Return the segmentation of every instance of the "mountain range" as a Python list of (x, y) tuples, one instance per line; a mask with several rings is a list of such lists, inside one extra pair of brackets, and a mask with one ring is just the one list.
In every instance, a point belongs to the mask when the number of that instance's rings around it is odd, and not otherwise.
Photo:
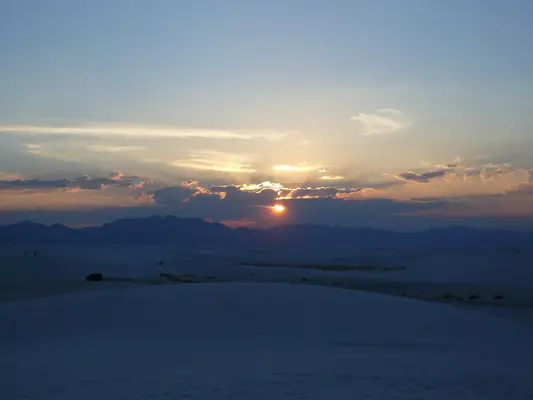
[(425, 249), (454, 247), (473, 248), (498, 248), (510, 251), (516, 251), (529, 248), (533, 243), (533, 232), (526, 232), (491, 230), (478, 230), (459, 226), (415, 232), (388, 231), (366, 227), (356, 228), (348, 228), (317, 225), (285, 225), (267, 229), (231, 228), (216, 222), (208, 222), (201, 219), (153, 216), (146, 218), (121, 219), (98, 227), (72, 228), (60, 224), (46, 225), (29, 221), (10, 225), (0, 226), (0, 244), (38, 244), (173, 244), (183, 246), (253, 246), (276, 245), (301, 246), (331, 246), (419, 248)]

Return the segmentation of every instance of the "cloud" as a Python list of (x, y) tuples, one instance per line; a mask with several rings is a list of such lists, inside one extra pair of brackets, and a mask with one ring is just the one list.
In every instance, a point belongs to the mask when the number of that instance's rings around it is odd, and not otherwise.
[(253, 173), (257, 171), (250, 163), (250, 156), (246, 155), (220, 152), (219, 151), (203, 150), (204, 151), (191, 152), (184, 158), (171, 162), (172, 166), (186, 169), (210, 171), (216, 171), (230, 173)]
[(0, 190), (39, 190), (62, 189), (66, 189), (72, 186), (71, 181), (67, 179), (57, 180), (44, 180), (32, 179), (26, 180), (21, 179), (15, 180), (0, 181)]
[(212, 186), (208, 189), (213, 193), (224, 193), (225, 196), (237, 196), (238, 193), (246, 195), (264, 193), (268, 193), (268, 198), (271, 204), (274, 200), (293, 199), (328, 198), (344, 198), (348, 195), (362, 192), (367, 189), (359, 188), (347, 188), (325, 187), (301, 187), (287, 188), (280, 184), (267, 181), (259, 184), (251, 185), (238, 185), (216, 186)]
[(57, 179), (53, 180), (33, 179), (24, 179), (0, 180), (0, 191), (4, 190), (19, 191), (32, 191), (37, 192), (59, 190), (67, 191), (86, 190), (101, 190), (110, 187), (124, 187), (132, 189), (141, 188), (150, 181), (134, 176), (127, 176), (120, 172), (114, 172), (107, 176), (103, 177), (90, 177), (87, 175), (78, 177), (71, 179)]
[(380, 109), (377, 109), (376, 112), (384, 114), (391, 114), (393, 115), (402, 116), (403, 114), (400, 110), (392, 108), (384, 108)]
[(246, 204), (248, 206), (264, 206), (272, 204), (278, 196), (278, 191), (268, 187), (259, 187), (255, 190), (243, 190), (244, 184), (243, 186), (229, 185), (214, 185), (209, 188), (210, 193), (215, 193), (219, 195), (221, 199), (228, 201), (235, 201)]
[(163, 205), (175, 205), (179, 203), (185, 202), (195, 191), (187, 187), (179, 186), (172, 186), (163, 188), (150, 192), (142, 197), (145, 199), (149, 196), (156, 204)]
[(277, 191), (275, 192), (279, 192), (285, 188), (279, 183), (277, 183), (269, 181), (264, 181), (257, 184), (244, 184), (236, 186), (238, 187), (243, 191), (260, 191), (264, 189), (271, 189)]
[(449, 174), (454, 172), (446, 168), (441, 170), (437, 170), (429, 171), (422, 173), (416, 173), (412, 171), (402, 172), (391, 175), (396, 178), (407, 182), (418, 183), (428, 183), (434, 179), (441, 178)]
[(327, 187), (323, 187), (321, 188), (298, 188), (290, 191), (287, 197), (292, 199), (303, 198), (331, 198), (335, 197), (340, 190), (335, 188)]
[(318, 165), (310, 165), (306, 163), (301, 163), (297, 165), (283, 164), (279, 164), (272, 166), (272, 170), (278, 172), (307, 172), (316, 170), (320, 170), (320, 166)]
[(401, 111), (393, 109), (380, 109), (382, 110), (377, 110), (375, 114), (360, 113), (357, 115), (350, 118), (350, 120), (359, 122), (363, 128), (362, 134), (366, 136), (375, 135), (391, 134), (399, 131), (409, 126), (403, 117), (403, 113)]
[[(390, 182), (367, 183), (348, 179), (333, 174), (346, 172), (331, 170), (332, 175), (314, 176), (310, 182), (296, 183), (288, 179), (279, 183), (272, 180), (248, 184), (230, 184), (231, 180), (210, 181), (213, 185), (204, 184), (196, 180), (190, 180), (175, 184), (162, 183), (157, 186), (148, 179), (115, 171), (108, 174), (81, 175), (74, 178), (56, 179), (24, 179), (6, 174), (0, 181), (0, 213), (36, 209), (81, 211), (85, 208), (99, 209), (106, 207), (138, 208), (138, 211), (128, 210), (129, 215), (171, 214), (184, 217), (195, 217), (220, 221), (255, 221), (258, 227), (284, 223), (319, 223), (345, 225), (372, 224), (396, 218), (400, 215), (453, 215), (491, 215), (493, 204), (497, 204), (500, 215), (511, 212), (513, 204), (519, 205), (521, 215), (526, 215), (529, 209), (526, 203), (533, 190), (533, 170), (522, 170), (511, 179), (497, 180), (489, 184), (481, 184), (481, 179), (491, 179), (517, 170), (508, 164), (491, 164), (469, 167), (461, 160), (438, 165), (427, 164), (431, 169), (400, 172), (392, 175), (395, 179)], [(235, 161), (232, 153), (206, 152), (189, 153), (188, 161), (203, 157), (213, 165), (226, 159), (228, 164)], [(426, 183), (449, 177), (458, 183), (444, 188), (440, 186), (410, 185), (404, 183)], [(458, 178), (467, 175), (478, 176), (477, 186), (472, 190), (464, 188), (472, 186)], [(280, 202), (287, 208), (284, 214), (272, 214), (270, 207)], [(269, 179), (251, 175), (246, 180)], [(509, 198), (508, 204), (500, 205), (500, 198)], [(118, 212), (110, 220), (126, 214)], [(174, 176), (168, 180), (176, 182)]]
[(525, 182), (521, 184), (515, 189), (507, 192), (507, 194), (514, 194), (518, 193), (522, 194), (526, 194), (528, 195), (533, 194), (533, 181), (528, 181), (530, 182)]
[(456, 157), (455, 159), (450, 162), (447, 163), (442, 165), (437, 164), (436, 167), (441, 169), (450, 168), (458, 168), (463, 164), (464, 160), (464, 158), (460, 157)]
[(180, 127), (139, 125), (127, 124), (103, 124), (89, 123), (87, 124), (68, 126), (54, 126), (32, 125), (0, 125), (0, 133), (19, 133), (36, 135), (40, 134), (53, 135), (111, 136), (138, 137), (164, 137), (187, 138), (193, 137), (215, 139), (238, 139), (242, 140), (261, 139), (272, 141), (279, 141), (295, 132), (275, 131), (260, 131), (256, 130), (244, 131), (239, 131), (215, 129), (186, 128)]
[(504, 193), (500, 192), (501, 193), (483, 194), (471, 194), (455, 195), (432, 197), (419, 197), (411, 198), (410, 201), (423, 202), (433, 202), (440, 201), (444, 204), (451, 205), (455, 205), (459, 204), (464, 205), (472, 204), (473, 201), (482, 201), (487, 200), (498, 199), (504, 196)]
[(480, 178), (484, 182), (488, 182), (493, 180), (498, 177), (511, 174), (519, 170), (507, 164), (498, 164), (495, 163), (476, 167), (460, 167), (454, 168), (457, 177), (461, 177), (466, 180), (473, 178)]
[[(139, 200), (144, 204), (151, 202), (158, 207), (164, 207), (164, 213), (171, 213), (179, 216), (196, 217), (218, 221), (232, 221), (237, 224), (241, 221), (254, 222), (258, 227), (286, 223), (319, 223), (343, 225), (368, 223), (372, 220), (403, 212), (413, 212), (434, 209), (442, 206), (442, 202), (429, 200), (425, 202), (397, 201), (392, 199), (370, 199), (363, 196), (364, 192), (373, 189), (357, 188), (335, 188), (329, 187), (287, 188), (277, 183), (267, 182), (251, 185), (213, 185), (205, 188), (197, 182), (188, 183), (177, 186), (172, 186), (159, 189), (140, 195)], [(272, 214), (270, 207), (278, 202), (285, 205), (287, 212), (282, 215)]]
[(217, 220), (235, 220), (245, 218), (255, 218), (274, 202), (277, 196), (277, 192), (271, 189), (262, 189), (258, 191), (243, 191), (240, 187), (233, 185), (217, 185), (207, 188), (200, 186), (181, 185), (177, 186), (171, 186), (158, 189), (138, 196), (140, 204), (153, 204), (160, 207), (165, 207), (168, 213), (183, 216)]
[(504, 175), (515, 172), (517, 168), (514, 168), (507, 164), (490, 164), (482, 169), (480, 172), (480, 175), (483, 180), (491, 180), (498, 176)]
[(90, 145), (86, 147), (92, 151), (96, 152), (111, 153), (118, 153), (134, 151), (140, 151), (146, 148), (142, 146), (127, 146), (105, 145)]
[(513, 186), (506, 191), (505, 194), (508, 195), (529, 195), (533, 194), (533, 170), (529, 170), (525, 172), (529, 173), (528, 174), (528, 178), (524, 181), (515, 186)]
[(23, 176), (19, 174), (17, 174), (6, 172), (0, 171), (0, 181), (4, 181), (19, 180), (23, 179)]
[(165, 187), (154, 191), (139, 195), (139, 200), (152, 199), (156, 204), (163, 205), (168, 205), (180, 203), (194, 203), (200, 200), (208, 199), (236, 203), (243, 207), (256, 206), (268, 206), (280, 200), (313, 199), (314, 198), (348, 199), (350, 195), (363, 192), (368, 189), (358, 188), (309, 187), (286, 188), (279, 184), (270, 182), (249, 185), (245, 184), (241, 185), (212, 185), (208, 188), (200, 186), (198, 182), (193, 182), (189, 181), (178, 186)]
[(42, 146), (38, 144), (25, 144), (25, 152), (31, 154), (38, 155), (42, 155)]
[(288, 191), (283, 198), (298, 199), (325, 198), (347, 198), (346, 195), (359, 193), (365, 189), (361, 188), (351, 188), (347, 189), (343, 188), (325, 187), (317, 187), (315, 188), (310, 187), (306, 188), (299, 188), (293, 189)]
[[(529, 181), (505, 193), (473, 195), (450, 195), (438, 197), (425, 197), (423, 193), (410, 199), (401, 200), (365, 195), (373, 189), (364, 186), (343, 188), (314, 186), (302, 187), (288, 187), (282, 184), (270, 181), (254, 184), (203, 185), (194, 179), (177, 184), (142, 191), (128, 189), (135, 186), (137, 177), (128, 176), (120, 171), (101, 177), (80, 176), (74, 179), (10, 181), (10, 188), (33, 190), (38, 194), (25, 197), (5, 197), (6, 192), (0, 184), (0, 219), (12, 210), (20, 214), (25, 207), (29, 207), (27, 217), (32, 208), (50, 209), (59, 214), (62, 209), (74, 216), (76, 210), (87, 219), (85, 208), (91, 207), (109, 220), (124, 216), (173, 215), (184, 217), (195, 217), (217, 221), (230, 221), (229, 224), (237, 224), (241, 221), (261, 227), (279, 224), (302, 223), (332, 224), (356, 226), (367, 225), (379, 226), (396, 223), (407, 223), (411, 218), (440, 218), (476, 215), (490, 215), (494, 208), (502, 215), (514, 211), (509, 209), (516, 202), (521, 205), (520, 215), (529, 215), (525, 195), (533, 193), (533, 185)], [(449, 169), (415, 173), (415, 182), (436, 179)], [(270, 207), (278, 202), (286, 206), (286, 214), (272, 214)], [(101, 190), (109, 187), (125, 188), (124, 192), (116, 189), (111, 196)], [(46, 198), (38, 207), (32, 206), (32, 201)], [(13, 207), (9, 205), (24, 200), (24, 207)], [(115, 207), (113, 213), (106, 211), (102, 207)], [(56, 199), (61, 200), (59, 207)], [(119, 204), (125, 209), (118, 209)]]
[(322, 176), (318, 177), (318, 179), (323, 180), (341, 180), (346, 179), (342, 176), (336, 175), (325, 175), (327, 176)]
[(443, 165), (436, 165), (437, 169), (421, 172), (408, 171), (392, 174), (395, 178), (406, 182), (417, 183), (429, 183), (435, 179), (442, 178), (453, 180), (460, 178), (467, 180), (474, 177), (478, 177), (485, 182), (493, 180), (497, 177), (513, 173), (518, 170), (508, 164), (498, 164), (494, 163), (477, 167), (467, 167), (461, 165), (462, 160), (454, 160), (456, 161)]
[(222, 196), (201, 186), (199, 182), (195, 180), (183, 181), (180, 186), (169, 186), (156, 189), (145, 193), (141, 193), (137, 195), (137, 200), (144, 202), (150, 201), (159, 205), (176, 205), (180, 203), (187, 203), (193, 201), (218, 200)]
[[(41, 144), (31, 143), (21, 143), (22, 147), (24, 148), (23, 152), (27, 154), (38, 156), (42, 158), (52, 159), (55, 162), (59, 162), (58, 161), (71, 163), (73, 162), (77, 162), (76, 157), (73, 158), (72, 151), (68, 152), (60, 152), (63, 154), (58, 154), (57, 149), (58, 148), (54, 149), (55, 146), (50, 146), (49, 142), (48, 144), (39, 143)], [(82, 147), (82, 151), (86, 154), (86, 147)], [(61, 148), (61, 145), (58, 147)]]
[[(159, 206), (172, 207), (178, 212), (205, 218), (212, 218), (218, 220), (227, 220), (243, 218), (263, 218), (266, 211), (267, 216), (271, 206), (280, 201), (300, 201), (312, 199), (331, 199), (339, 202), (356, 199), (355, 195), (360, 194), (369, 189), (355, 188), (334, 188), (330, 187), (286, 188), (279, 184), (270, 182), (264, 182), (260, 184), (246, 185), (213, 185), (209, 187), (203, 187), (197, 182), (188, 181), (178, 186), (166, 187), (138, 195), (138, 201), (142, 203), (152, 203)], [(253, 210), (258, 208), (262, 210)]]

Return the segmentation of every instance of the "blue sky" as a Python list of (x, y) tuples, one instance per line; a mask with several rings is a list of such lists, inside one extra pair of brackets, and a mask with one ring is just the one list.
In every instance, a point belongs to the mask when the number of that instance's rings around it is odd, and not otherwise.
[[(533, 142), (533, 25), (531, 19), (533, 4), (529, 1), (422, 1), (290, 0), (256, 1), (234, 0), (162, 1), (0, 0), (0, 223), (30, 217), (72, 223), (91, 223), (74, 217), (96, 209), (111, 220), (116, 208), (133, 213), (171, 212), (182, 215), (266, 223), (255, 210), (285, 201), (288, 211), (311, 207), (297, 222), (350, 222), (348, 210), (329, 220), (323, 204), (331, 204), (334, 209), (363, 209), (368, 202), (380, 202), (379, 217), (365, 222), (354, 217), (353, 224), (370, 224), (398, 217), (398, 204), (408, 204), (431, 227), (437, 217), (444, 223), (476, 219), (506, 225), (507, 220), (533, 216), (529, 175)], [(231, 213), (187, 208), (183, 204), (212, 193), (209, 185), (237, 187), (243, 194)], [(183, 190), (185, 181), (199, 181), (188, 197), (178, 196), (176, 204), (158, 203), (155, 192), (169, 187)], [(277, 193), (260, 204), (244, 201), (266, 188)], [(118, 170), (131, 179), (116, 185), (104, 183)], [(217, 207), (228, 211), (229, 191), (216, 194)], [(431, 198), (435, 202), (430, 211), (411, 202), (420, 198)], [(331, 189), (312, 192), (289, 192), (301, 188)], [(288, 212), (274, 221), (293, 222)], [(65, 190), (64, 177), (71, 182)], [(346, 190), (332, 194), (332, 188)]]

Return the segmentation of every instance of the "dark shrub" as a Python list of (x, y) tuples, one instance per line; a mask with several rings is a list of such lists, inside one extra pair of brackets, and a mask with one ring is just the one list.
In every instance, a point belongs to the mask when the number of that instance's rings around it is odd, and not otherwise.
[(92, 273), (86, 276), (86, 281), (103, 281), (103, 275), (100, 273)]

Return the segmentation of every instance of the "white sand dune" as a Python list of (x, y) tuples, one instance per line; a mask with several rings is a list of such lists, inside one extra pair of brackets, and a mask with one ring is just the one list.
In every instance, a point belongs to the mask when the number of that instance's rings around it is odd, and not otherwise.
[[(166, 246), (45, 246), (39, 249), (39, 258), (24, 257), (24, 248), (0, 247), (0, 302), (0, 333), (0, 399), (33, 398), (37, 399), (176, 398), (243, 398), (372, 399), (527, 398), (533, 395), (527, 374), (532, 369), (533, 305), (531, 253), (472, 252), (398, 254), (392, 251), (343, 258), (343, 263), (357, 265), (357, 260), (375, 261), (377, 265), (406, 265), (404, 270), (382, 274), (362, 271), (326, 271), (275, 266), (289, 264), (338, 265), (337, 257), (308, 249), (300, 258), (294, 248), (286, 259), (281, 248), (276, 254), (249, 254), (244, 250), (195, 250)], [(162, 272), (193, 275), (201, 281), (218, 280), (235, 283), (174, 284), (158, 276)], [(119, 278), (106, 282), (84, 282), (85, 275), (101, 271), (105, 277)], [(270, 267), (244, 265), (255, 257), (259, 262), (265, 256)], [(492, 300), (495, 293), (505, 294), (504, 299)], [(463, 300), (443, 298), (444, 294), (458, 296)], [(434, 301), (453, 303), (453, 307), (438, 304)], [(399, 296), (432, 301), (422, 302)], [(472, 293), (480, 298), (467, 300)], [(392, 297), (367, 292), (398, 295)]]
[(488, 316), (447, 306), (376, 294), (320, 287), (259, 283), (214, 283), (210, 284), (142, 287), (120, 291), (80, 293), (2, 304), (0, 308), (0, 375), (2, 379), (2, 399), (139, 399), (143, 398), (232, 399), (456, 399), (486, 398), (497, 399), (524, 399), (533, 394), (530, 372), (533, 368), (533, 330)]

